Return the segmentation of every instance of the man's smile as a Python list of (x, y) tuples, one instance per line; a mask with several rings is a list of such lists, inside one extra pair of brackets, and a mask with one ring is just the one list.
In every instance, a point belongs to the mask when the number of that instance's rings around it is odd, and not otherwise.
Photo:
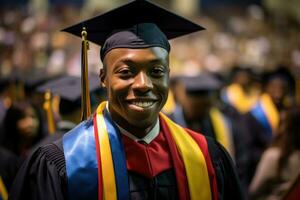
[(155, 103), (158, 100), (152, 99), (136, 99), (132, 100), (128, 100), (127, 102), (131, 108), (132, 107), (135, 108), (135, 107), (145, 109), (151, 108)]

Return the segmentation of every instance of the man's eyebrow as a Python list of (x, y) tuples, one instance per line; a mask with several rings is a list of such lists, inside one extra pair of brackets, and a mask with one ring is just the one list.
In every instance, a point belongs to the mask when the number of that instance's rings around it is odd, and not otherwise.
[(165, 63), (166, 61), (162, 58), (156, 58), (149, 60), (142, 60), (139, 62), (137, 62), (129, 58), (124, 58), (120, 60), (122, 62), (126, 64), (130, 64), (134, 65), (139, 64), (158, 63)]

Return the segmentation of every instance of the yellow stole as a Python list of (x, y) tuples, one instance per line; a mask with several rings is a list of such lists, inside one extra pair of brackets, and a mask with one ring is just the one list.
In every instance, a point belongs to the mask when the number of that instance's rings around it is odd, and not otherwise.
[(257, 102), (258, 96), (254, 94), (250, 95), (245, 94), (245, 93), (239, 84), (232, 84), (228, 86), (226, 90), (228, 100), (232, 105), (234, 107), (241, 113), (245, 113), (249, 111), (255, 104)]
[(260, 99), (260, 102), (263, 107), (264, 111), (269, 122), (271, 126), (273, 133), (275, 133), (278, 127), (280, 118), (279, 116), (279, 112), (272, 100), (270, 96), (267, 94), (263, 94)]
[(230, 132), (230, 128), (228, 124), (225, 120), (226, 120), (221, 112), (216, 108), (212, 108), (209, 113), (211, 118), (213, 127), (215, 132), (216, 139), (219, 143), (223, 145), (230, 154), (232, 156), (234, 156), (234, 151), (232, 133)]
[[(209, 177), (205, 159), (203, 154), (196, 142), (183, 128), (176, 124), (167, 117), (164, 114), (160, 113), (161, 118), (165, 121), (169, 129), (177, 147), (179, 153), (182, 159), (184, 164), (187, 177), (190, 196), (191, 200), (208, 200), (212, 199)], [(99, 139), (100, 145), (100, 149), (103, 183), (103, 199), (108, 200), (117, 200), (117, 192), (113, 162), (112, 158), (111, 149), (110, 143), (105, 123), (103, 111), (106, 106), (106, 102), (102, 102), (98, 107), (96, 112), (96, 116)]]

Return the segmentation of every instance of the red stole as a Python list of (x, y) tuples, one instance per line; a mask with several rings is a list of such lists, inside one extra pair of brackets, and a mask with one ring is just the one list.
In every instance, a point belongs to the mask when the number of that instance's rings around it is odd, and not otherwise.
[[(134, 141), (126, 136), (122, 136), (126, 156), (127, 168), (128, 170), (133, 171), (148, 178), (152, 178), (162, 172), (171, 168), (174, 168), (175, 174), (176, 176), (179, 199), (184, 200), (190, 199), (189, 194), (189, 190), (184, 165), (181, 158), (179, 154), (175, 143), (167, 127), (163, 122), (163, 120), (160, 120), (160, 124), (161, 130), (158, 136), (149, 144), (142, 144)], [(200, 134), (187, 130), (187, 131), (197, 143), (202, 151), (205, 158), (209, 174), (212, 193), (212, 198), (216, 200), (218, 197), (217, 184), (215, 172), (211, 161), (206, 140), (204, 136)]]

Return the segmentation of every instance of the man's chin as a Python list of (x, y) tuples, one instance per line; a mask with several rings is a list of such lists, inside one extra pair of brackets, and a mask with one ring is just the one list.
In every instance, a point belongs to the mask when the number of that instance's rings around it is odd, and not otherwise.
[(137, 116), (136, 114), (136, 116), (128, 118), (127, 120), (131, 126), (137, 127), (140, 128), (147, 128), (153, 126), (154, 123), (155, 125), (158, 115), (157, 116), (157, 117), (152, 116), (154, 115), (148, 116), (150, 115), (146, 116)]

